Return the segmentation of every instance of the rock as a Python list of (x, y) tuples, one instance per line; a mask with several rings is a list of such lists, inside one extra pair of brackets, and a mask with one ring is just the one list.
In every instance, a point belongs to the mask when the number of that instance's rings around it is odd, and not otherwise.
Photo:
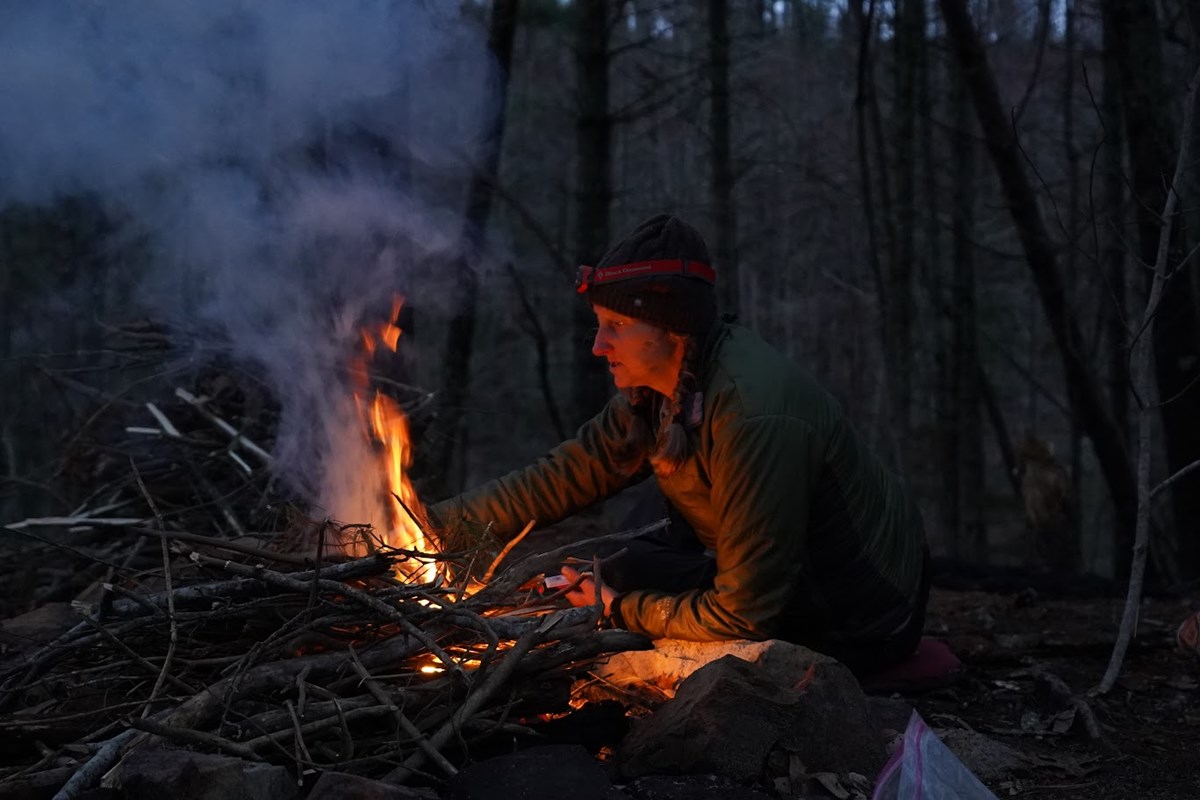
[(436, 800), (437, 795), (432, 790), (401, 786), (346, 773), (332, 772), (324, 772), (307, 795), (307, 800), (432, 800)]
[(624, 787), (626, 792), (637, 800), (774, 800), (774, 796), (753, 788), (741, 785), (725, 777), (714, 775), (681, 775), (675, 776), (653, 775), (640, 778)]
[[(871, 718), (863, 692), (848, 669), (833, 659), (794, 646), (790, 658), (779, 657), (754, 664), (735, 657), (725, 656), (695, 672), (679, 688), (675, 697), (648, 717), (637, 721), (616, 752), (616, 762), (622, 775), (632, 778), (653, 774), (714, 773), (747, 783), (763, 779), (769, 754), (780, 749), (809, 773), (822, 772), (876, 774), (885, 760), (882, 739)], [(808, 662), (811, 671), (794, 669), (798, 658)]]
[(294, 772), (281, 766), (251, 762), (235, 757), (209, 754), (173, 749), (138, 749), (126, 756), (102, 781), (103, 788), (120, 790), (125, 800), (223, 800), (236, 797), (254, 798), (258, 800), (299, 800), (301, 794)]
[(449, 782), (446, 795), (447, 800), (553, 800), (558, 797), (573, 800), (628, 800), (628, 796), (613, 787), (605, 769), (579, 745), (551, 745), (531, 748), (479, 762), (462, 771)]
[(753, 641), (741, 640), (710, 642), (695, 642), (667, 639), (654, 641), (654, 649), (617, 653), (597, 663), (591, 672), (603, 682), (660, 702), (674, 696), (678, 686), (697, 670), (725, 656), (732, 655), (749, 662), (758, 663), (782, 675), (793, 675), (792, 680), (799, 680), (811, 664), (834, 662), (830, 657), (804, 647), (780, 640)]

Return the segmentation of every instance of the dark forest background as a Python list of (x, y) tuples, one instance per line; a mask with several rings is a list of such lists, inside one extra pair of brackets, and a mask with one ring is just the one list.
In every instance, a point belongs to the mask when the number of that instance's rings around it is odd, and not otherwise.
[[(1200, 470), (1177, 475), (1200, 460), (1200, 275), (1194, 255), (1200, 218), (1199, 127), (1186, 113), (1200, 59), (1200, 15), (1187, 0), (850, 0), (632, 0), (464, 2), (453, 14), (491, 56), (475, 95), (447, 93), (439, 107), (480, 113), (480, 128), (431, 158), (412, 133), (433, 118), (425, 104), (437, 73), (399, 70), (392, 89), (297, 135), (271, 162), (306, 178), (365, 174), (428, 210), (444, 245), (435, 248), (415, 229), (366, 235), (376, 249), (401, 250), (399, 271), (339, 284), (380, 297), (406, 293), (402, 357), (385, 368), (397, 381), (433, 394), (436, 413), (414, 417), (419, 487), (432, 500), (526, 463), (562, 439), (601, 405), (610, 390), (589, 351), (592, 320), (573, 292), (574, 273), (645, 216), (677, 212), (704, 232), (719, 272), (723, 307), (808, 368), (838, 398), (872, 446), (912, 484), (922, 503), (935, 552), (971, 564), (1123, 577), (1129, 570), (1139, 503), (1152, 520), (1151, 571), (1157, 586), (1180, 586), (1200, 580)], [(257, 385), (264, 404), (287, 405), (293, 392), (273, 376), (270, 359), (300, 358), (237, 348), (204, 317), (149, 303), (143, 289), (172, 264), (171, 247), (138, 224), (139, 207), (91, 185), (65, 180), (48, 192), (0, 194), (0, 514), (5, 521), (69, 513), (94, 492), (81, 440), (103, 445), (102, 415), (118, 406), (130, 419), (187, 375), (224, 364), (232, 379)], [(143, 319), (164, 326), (171, 347), (135, 359), (105, 344), (119, 327)], [(306, 276), (340, 248), (336, 227), (288, 252)], [(282, 191), (276, 174), (243, 169), (233, 146), (205, 157), (250, 175), (260, 198)], [(278, 303), (263, 318), (303, 313), (278, 286)], [(1138, 453), (1148, 453), (1149, 489), (1135, 480)], [(249, 262), (242, 278), (259, 291)]]

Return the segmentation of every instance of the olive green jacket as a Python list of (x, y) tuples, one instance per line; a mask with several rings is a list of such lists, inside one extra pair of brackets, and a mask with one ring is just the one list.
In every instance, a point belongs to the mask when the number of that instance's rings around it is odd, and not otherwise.
[[(808, 374), (744, 327), (719, 324), (705, 343), (698, 372), (702, 392), (700, 409), (686, 422), (694, 452), (672, 476), (655, 476), (663, 494), (692, 526), (705, 547), (715, 554), (717, 572), (713, 588), (673, 594), (633, 590), (620, 598), (618, 613), (626, 628), (652, 637), (697, 640), (782, 638), (805, 643), (816, 641), (874, 642), (896, 632), (917, 608), (925, 542), (920, 513), (900, 482), (868, 450), (833, 399)], [(619, 393), (575, 435), (533, 464), (432, 508), (435, 519), (447, 521), (457, 516), (492, 525), (501, 537), (510, 538), (530, 519), (549, 525), (617, 492), (649, 472), (621, 469), (625, 436), (635, 412)]]

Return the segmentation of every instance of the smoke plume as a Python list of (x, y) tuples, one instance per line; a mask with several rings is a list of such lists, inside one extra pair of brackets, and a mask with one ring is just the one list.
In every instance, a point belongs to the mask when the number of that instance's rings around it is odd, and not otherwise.
[(342, 371), (362, 321), (386, 311), (392, 291), (405, 291), (429, 307), (449, 291), (438, 270), (459, 248), (461, 183), (493, 111), (493, 71), (482, 25), (457, 3), (414, 0), (230, 0), (86, 3), (42, 0), (7, 4), (0, 36), (0, 204), (46, 204), (66, 195), (94, 196), (113, 218), (123, 220), (120, 236), (147, 243), (149, 268), (137, 275), (139, 302), (193, 339), (211, 334), (266, 377), (283, 406), (276, 454), (281, 473), (299, 491), (341, 518), (365, 523), (370, 497), (377, 495), (366, 445), (362, 442)]

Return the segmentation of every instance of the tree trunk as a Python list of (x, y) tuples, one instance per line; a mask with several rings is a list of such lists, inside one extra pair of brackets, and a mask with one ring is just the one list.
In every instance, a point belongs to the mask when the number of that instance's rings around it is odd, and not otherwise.
[[(1080, 211), (1079, 149), (1075, 141), (1074, 92), (1076, 45), (1075, 0), (1065, 0), (1064, 37), (1063, 116), (1063, 137), (1067, 170), (1067, 199), (1066, 225), (1071, 241), (1064, 253), (1066, 273), (1070, 282), (1069, 293), (1078, 302), (1080, 293), (1080, 284), (1077, 255), (1079, 251)], [(1082, 528), (1080, 503), (1083, 475), (1083, 452), (1084, 438), (1082, 426), (1076, 414), (1070, 417), (1069, 465), (1071, 484), (1072, 511), (1068, 529), (1061, 533), (1069, 541), (1064, 551), (1071, 554), (1073, 562), (1067, 565), (1074, 571), (1080, 570)]]
[(713, 219), (715, 267), (721, 272), (718, 282), (722, 311), (737, 313), (740, 308), (740, 288), (736, 244), (737, 231), (733, 193), (734, 181), (732, 164), (729, 74), (730, 68), (729, 12), (727, 0), (709, 0), (709, 58), (711, 159), (710, 204)]
[[(925, 0), (903, 0), (897, 7), (896, 29), (894, 41), (895, 74), (895, 98), (893, 107), (891, 139), (896, 147), (891, 160), (895, 170), (896, 186), (892, 210), (894, 239), (885, 288), (885, 343), (887, 347), (892, 430), (902, 449), (911, 424), (914, 358), (912, 333), (914, 308), (913, 291), (917, 197), (916, 182), (916, 127), (919, 84), (925, 58)], [(879, 147), (885, 152), (883, 137)]]
[(1086, 359), (1083, 337), (1076, 319), (1072, 316), (1056, 260), (1056, 250), (1040, 214), (1038, 198), (1026, 174), (1012, 126), (1002, 109), (999, 91), (978, 34), (963, 0), (939, 0), (953, 52), (965, 77), (993, 165), (997, 173), (1048, 322), (1061, 357), (1071, 405), (1091, 439), (1117, 515), (1117, 533), (1126, 553), (1130, 552), (1137, 505), (1132, 465), (1122, 432), (1101, 398), (1099, 381)]
[(1120, 235), (1126, 200), (1123, 162), (1124, 134), (1120, 117), (1120, 67), (1112, 39), (1118, 34), (1106, 25), (1103, 32), (1103, 84), (1100, 102), (1100, 112), (1106, 139), (1101, 155), (1101, 176), (1100, 181), (1105, 219), (1092, 222), (1097, 236), (1097, 256), (1112, 296), (1105, 319), (1108, 378), (1108, 392), (1114, 416), (1127, 441), (1132, 441), (1130, 426), (1130, 396), (1129, 331), (1126, 325), (1129, 281), (1126, 250)]
[(493, 188), (497, 178), (505, 121), (505, 111), (513, 44), (519, 0), (494, 0), (489, 30), (489, 46), (498, 64), (499, 78), (498, 84), (499, 102), (469, 187), (463, 234), (463, 254), (454, 266), (458, 293), (454, 312), (449, 325), (441, 396), (443, 437), (431, 465), (435, 494), (440, 496), (462, 488), (463, 412), (469, 386), (479, 280), (476, 268), (491, 207)]
[(954, 106), (957, 110), (953, 144), (954, 182), (952, 220), (953, 257), (952, 320), (953, 383), (957, 412), (954, 460), (955, 489), (960, 513), (959, 538), (965, 543), (971, 562), (986, 563), (988, 559), (987, 531), (983, 514), (984, 488), (984, 470), (980, 365), (976, 327), (975, 266), (974, 247), (975, 145), (976, 135), (969, 113), (969, 102), (965, 83), (960, 77), (955, 80)]
[[(610, 205), (612, 194), (611, 159), (612, 120), (609, 110), (609, 23), (606, 0), (576, 3), (576, 71), (578, 105), (576, 175), (577, 212), (575, 227), (575, 250), (579, 264), (594, 264), (601, 257), (610, 237)], [(577, 425), (597, 412), (608, 394), (608, 380), (601, 360), (592, 355), (591, 350), (595, 319), (586, 302), (575, 303), (573, 316), (575, 373), (574, 405), (567, 417)]]
[[(1174, 101), (1167, 87), (1156, 6), (1148, 0), (1105, 0), (1103, 5), (1104, 25), (1113, 35), (1105, 40), (1115, 51), (1134, 202), (1138, 234), (1137, 257), (1144, 264), (1154, 264), (1163, 223), (1158, 214), (1166, 200), (1176, 147), (1170, 112)], [(1161, 412), (1168, 469), (1172, 474), (1200, 458), (1200, 327), (1195, 291), (1195, 269), (1183, 269), (1170, 274), (1155, 321), (1154, 362), (1157, 391), (1162, 401)], [(1200, 474), (1194, 473), (1181, 480), (1171, 494), (1178, 552), (1179, 577), (1200, 575), (1200, 538), (1195, 533), (1200, 527)], [(1170, 242), (1171, 264), (1177, 264), (1187, 250), (1183, 226), (1175, 226)]]
[[(5, 387), (13, 387), (21, 385), (17, 362), (13, 360), (13, 333), (17, 329), (18, 309), (13, 277), (16, 270), (16, 264), (9, 261), (6, 243), (0, 240), (0, 309), (4, 309), (0, 327), (0, 379)], [(0, 394), (0, 480), (18, 478), (17, 434), (13, 422), (17, 417), (21, 403), (20, 392), (6, 391)], [(21, 507), (21, 497), (19, 492), (5, 493), (0, 496), (0, 512), (8, 519), (18, 518)], [(0, 234), (4, 233), (5, 218), (0, 212)]]
[(893, 305), (905, 306), (904, 298), (893, 291), (898, 237), (890, 183), (890, 168), (884, 129), (876, 91), (874, 71), (875, 21), (876, 6), (874, 0), (868, 0), (865, 14), (860, 0), (855, 0), (848, 5), (858, 27), (859, 38), (856, 83), (855, 112), (856, 139), (862, 201), (868, 236), (867, 248), (881, 313), (880, 346), (885, 358), (885, 443), (894, 469), (904, 473), (902, 439), (902, 429), (907, 430), (908, 396), (900, 388), (910, 372), (902, 362), (911, 357), (896, 346), (893, 328), (897, 323)]

